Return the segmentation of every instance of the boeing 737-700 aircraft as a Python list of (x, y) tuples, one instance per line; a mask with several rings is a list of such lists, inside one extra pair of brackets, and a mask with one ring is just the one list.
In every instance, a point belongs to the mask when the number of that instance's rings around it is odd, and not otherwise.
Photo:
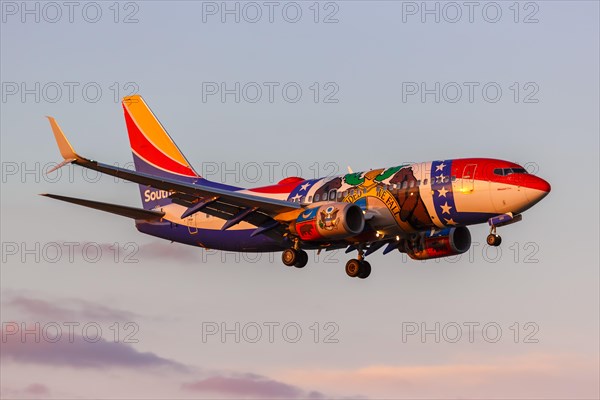
[(550, 185), (544, 180), (527, 172), (522, 166), (506, 161), (483, 158), (450, 159), (403, 165), (318, 179), (286, 178), (275, 185), (246, 189), (213, 182), (203, 178), (196, 172), (141, 97), (136, 95), (123, 98), (122, 104), (136, 171), (101, 163), (81, 156), (76, 153), (54, 118), (48, 117), (63, 160), (56, 169), (71, 163), (139, 184), (143, 209), (51, 194), (45, 196), (131, 218), (140, 232), (180, 243), (214, 249), (247, 252), (264, 252), (283, 251), (282, 260), (285, 265), (303, 268), (308, 262), (307, 250), (345, 249), (357, 252), (357, 258), (348, 261), (345, 270), (349, 277), (367, 278), (372, 268), (364, 258), (385, 246), (383, 253), (387, 254), (395, 250), (406, 253), (413, 259), (422, 260), (461, 254), (471, 247), (471, 236), (467, 226), (487, 222), (491, 228), (486, 242), (492, 246), (499, 246), (502, 238), (495, 232), (498, 227), (520, 221), (524, 212), (550, 193)]

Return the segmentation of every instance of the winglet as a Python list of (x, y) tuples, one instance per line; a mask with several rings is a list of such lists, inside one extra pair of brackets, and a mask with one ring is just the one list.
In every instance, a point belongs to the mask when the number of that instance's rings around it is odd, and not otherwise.
[(76, 154), (68, 140), (64, 134), (62, 130), (56, 121), (53, 117), (47, 116), (49, 121), (58, 146), (61, 154), (64, 159), (72, 161), (77, 159), (81, 157)]

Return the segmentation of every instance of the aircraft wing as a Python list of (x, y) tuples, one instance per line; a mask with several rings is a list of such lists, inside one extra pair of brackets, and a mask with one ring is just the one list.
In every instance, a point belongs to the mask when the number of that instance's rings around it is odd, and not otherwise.
[(80, 156), (74, 150), (54, 118), (48, 117), (57, 143), (64, 160), (57, 168), (70, 163), (143, 185), (156, 189), (168, 191), (174, 202), (189, 207), (180, 217), (185, 218), (198, 210), (227, 220), (222, 229), (226, 229), (242, 220), (257, 226), (272, 229), (275, 225), (275, 221), (289, 222), (302, 211), (303, 207), (298, 203), (252, 195), (199, 184), (187, 183), (172, 179), (163, 178), (102, 163)]
[(151, 221), (160, 220), (165, 214), (164, 212), (148, 210), (125, 206), (89, 200), (82, 199), (52, 194), (44, 193), (40, 195), (67, 202), (95, 209), (138, 220), (144, 220)]

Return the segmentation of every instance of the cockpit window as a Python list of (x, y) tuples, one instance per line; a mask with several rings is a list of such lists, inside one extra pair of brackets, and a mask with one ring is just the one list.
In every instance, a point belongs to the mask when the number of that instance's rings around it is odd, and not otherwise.
[(522, 168), (511, 168), (513, 174), (514, 173), (527, 174), (527, 173), (526, 169)]
[(494, 169), (493, 173), (497, 175), (504, 176), (510, 175), (514, 173), (521, 174), (527, 174), (528, 172), (523, 168), (506, 168), (502, 169), (500, 168), (496, 168), (498, 169)]

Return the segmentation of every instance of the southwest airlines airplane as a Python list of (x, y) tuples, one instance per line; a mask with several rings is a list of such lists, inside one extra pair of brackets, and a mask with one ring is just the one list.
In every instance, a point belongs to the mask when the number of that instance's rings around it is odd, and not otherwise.
[(348, 276), (364, 279), (371, 274), (371, 266), (364, 258), (384, 247), (383, 254), (396, 250), (407, 254), (413, 259), (422, 260), (461, 254), (471, 247), (471, 236), (467, 226), (487, 222), (491, 228), (486, 242), (491, 246), (499, 246), (502, 238), (495, 232), (498, 227), (520, 221), (524, 212), (550, 193), (550, 185), (544, 180), (527, 172), (522, 166), (506, 161), (482, 158), (450, 159), (397, 166), (317, 179), (289, 177), (274, 185), (245, 189), (210, 181), (201, 177), (193, 168), (141, 97), (136, 95), (123, 98), (122, 104), (136, 171), (101, 163), (81, 156), (76, 153), (54, 118), (48, 117), (63, 160), (55, 169), (71, 163), (139, 184), (143, 209), (51, 194), (45, 196), (134, 219), (136, 227), (141, 232), (168, 240), (206, 248), (245, 252), (266, 252), (281, 251), (284, 265), (303, 268), (309, 259), (305, 250), (346, 249), (346, 253), (357, 251), (357, 258), (348, 261), (345, 269)]

